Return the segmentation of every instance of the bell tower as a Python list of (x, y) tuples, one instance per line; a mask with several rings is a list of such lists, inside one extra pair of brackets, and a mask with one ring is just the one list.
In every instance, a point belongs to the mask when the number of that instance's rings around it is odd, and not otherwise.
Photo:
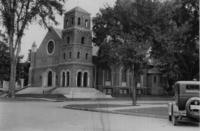
[(93, 71), (92, 73), (93, 68), (92, 59), (92, 35), (90, 27), (91, 26), (90, 19), (90, 14), (86, 11), (80, 7), (76, 7), (71, 10), (65, 13), (64, 18), (63, 40), (63, 49), (65, 54), (61, 55), (66, 57), (67, 58), (63, 61), (69, 65), (73, 73), (72, 76), (73, 85), (71, 86), (78, 87), (91, 87), (92, 85), (92, 81), (93, 75), (92, 77)]

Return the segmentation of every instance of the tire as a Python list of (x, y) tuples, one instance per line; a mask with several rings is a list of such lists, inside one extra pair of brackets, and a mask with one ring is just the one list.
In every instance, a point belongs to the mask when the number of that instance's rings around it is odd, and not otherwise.
[(188, 99), (185, 106), (186, 112), (188, 117), (192, 118), (196, 120), (199, 120), (200, 119), (200, 115), (199, 112), (194, 112), (190, 110), (190, 106), (193, 101), (196, 101), (194, 100), (200, 101), (200, 98), (198, 97), (193, 97), (189, 99)]

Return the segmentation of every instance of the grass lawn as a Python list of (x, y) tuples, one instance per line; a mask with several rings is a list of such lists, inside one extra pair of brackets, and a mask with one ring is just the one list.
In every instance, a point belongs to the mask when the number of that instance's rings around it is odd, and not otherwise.
[[(110, 112), (120, 114), (132, 115), (145, 116), (149, 117), (164, 118), (168, 118), (168, 108), (166, 107), (152, 107), (144, 108), (140, 107), (142, 108), (138, 108), (132, 109), (134, 108), (128, 109), (124, 109), (109, 111), (109, 110), (107, 111), (106, 109), (106, 112)], [(70, 104), (72, 105), (68, 105), (64, 106), (64, 108), (68, 108), (84, 110), (91, 111), (98, 111), (97, 108), (104, 108), (121, 107), (127, 107), (132, 105), (128, 105), (112, 104)]]
[(149, 108), (145, 108), (135, 109), (130, 109), (116, 110), (116, 112), (124, 113), (129, 114), (135, 114), (142, 115), (147, 116), (145, 115), (153, 116), (161, 118), (167, 118), (168, 116), (168, 108), (166, 107), (153, 107)]

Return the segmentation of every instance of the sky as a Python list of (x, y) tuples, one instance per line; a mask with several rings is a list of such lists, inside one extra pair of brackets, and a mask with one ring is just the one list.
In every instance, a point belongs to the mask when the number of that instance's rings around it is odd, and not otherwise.
[[(26, 60), (28, 55), (28, 50), (32, 48), (31, 47), (34, 41), (36, 44), (38, 48), (47, 32), (47, 29), (38, 25), (37, 23), (34, 23), (28, 27), (25, 32), (25, 34), (22, 40), (21, 55), (24, 55), (24, 60)], [(102, 8), (107, 5), (112, 6), (114, 5), (116, 0), (67, 0), (64, 7), (65, 11), (67, 11), (77, 6), (78, 6), (84, 9), (91, 14), (91, 17), (93, 17), (98, 13), (100, 8)], [(59, 25), (54, 27), (62, 29), (63, 27), (63, 16), (57, 16), (57, 20), (59, 23)]]

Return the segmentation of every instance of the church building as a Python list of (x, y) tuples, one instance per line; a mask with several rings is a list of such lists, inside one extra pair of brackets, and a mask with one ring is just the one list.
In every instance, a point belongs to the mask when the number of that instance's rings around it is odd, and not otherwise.
[[(76, 7), (69, 11), (64, 14), (64, 26), (62, 30), (51, 27), (44, 38), (39, 48), (37, 48), (35, 42), (32, 46), (31, 53), (31, 63), (29, 75), (29, 85), (32, 87), (41, 87), (46, 88), (50, 87), (59, 88), (63, 87), (66, 88), (95, 88), (107, 94), (111, 94), (113, 96), (127, 96), (130, 94), (129, 75), (129, 71), (121, 67), (111, 67), (107, 70), (99, 69), (97, 65), (94, 64), (93, 60), (93, 52), (92, 39), (91, 20), (90, 13), (79, 7)], [(154, 88), (160, 88), (159, 81), (156, 81), (154, 77)], [(159, 78), (159, 72), (156, 72), (155, 76)], [(160, 90), (157, 92), (154, 94), (159, 94)], [(140, 85), (145, 85), (144, 83)]]
[(31, 86), (58, 87), (93, 87), (93, 68), (94, 66), (92, 62), (92, 34), (90, 28), (90, 14), (84, 10), (78, 7), (77, 7), (64, 14), (64, 26), (63, 30), (52, 28), (48, 31), (39, 48), (37, 50), (36, 45), (32, 46), (31, 62), (30, 77), (30, 82)]

